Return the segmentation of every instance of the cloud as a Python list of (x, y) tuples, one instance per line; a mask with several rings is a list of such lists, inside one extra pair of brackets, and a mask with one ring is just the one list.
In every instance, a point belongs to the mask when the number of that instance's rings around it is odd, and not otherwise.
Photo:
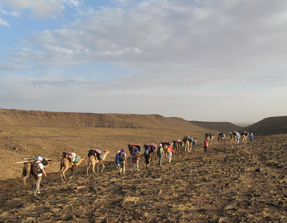
[[(81, 2), (83, 1), (73, 0), (36, 0), (38, 1), (30, 0), (24, 0), (26, 1), (18, 0), (1, 0), (2, 4), (9, 7), (14, 10), (29, 10), (31, 13), (32, 17), (40, 19), (44, 19), (56, 16), (61, 16), (64, 9), (65, 9), (65, 5), (71, 6), (74, 7), (78, 7), (82, 4)], [(16, 13), (19, 14), (19, 12)]]
[(9, 23), (7, 21), (0, 18), (0, 25), (7, 26), (9, 26)]

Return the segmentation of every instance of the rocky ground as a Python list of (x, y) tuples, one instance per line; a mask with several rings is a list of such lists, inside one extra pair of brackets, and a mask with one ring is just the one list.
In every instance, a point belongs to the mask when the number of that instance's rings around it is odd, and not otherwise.
[[(36, 197), (33, 196), (32, 189), (22, 190), (21, 178), (1, 181), (0, 210), (0, 222), (287, 222), (287, 191), (286, 164), (287, 135), (276, 135), (269, 137), (257, 137), (253, 143), (231, 145), (229, 142), (223, 146), (215, 142), (205, 154), (201, 146), (191, 153), (177, 156), (169, 164), (165, 159), (162, 167), (157, 166), (154, 161), (147, 171), (144, 167), (144, 159), (141, 159), (141, 171), (137, 172), (127, 168), (126, 175), (118, 175), (113, 162), (107, 163), (104, 173), (98, 176), (90, 175), (86, 177), (84, 168), (78, 170), (75, 175), (76, 179), (70, 179), (66, 182), (60, 182), (59, 174), (51, 174), (43, 180), (44, 186), (40, 195)], [(31, 185), (32, 181), (27, 181)]]

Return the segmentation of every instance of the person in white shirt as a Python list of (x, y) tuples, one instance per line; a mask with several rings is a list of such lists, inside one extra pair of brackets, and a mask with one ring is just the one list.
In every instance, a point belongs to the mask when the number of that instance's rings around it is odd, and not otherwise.
[(40, 184), (42, 179), (42, 175), (43, 173), (46, 178), (46, 173), (44, 169), (44, 167), (42, 163), (43, 158), (40, 156), (36, 158), (36, 163), (38, 164), (38, 168), (36, 169), (40, 169), (40, 171), (36, 173), (38, 174), (34, 176), (36, 181), (36, 184), (35, 184), (33, 192), (34, 192), (34, 196), (37, 196), (37, 194), (40, 194)]

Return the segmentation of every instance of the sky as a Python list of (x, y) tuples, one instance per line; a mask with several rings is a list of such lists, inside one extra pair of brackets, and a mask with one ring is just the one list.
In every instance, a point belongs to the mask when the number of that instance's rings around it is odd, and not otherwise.
[(166, 117), (179, 117), (186, 120), (241, 123), (255, 123), (267, 117), (287, 115), (287, 77), (286, 73), (287, 57), (287, 1), (275, 0), (117, 0), (0, 0), (0, 108), (9, 109), (34, 110), (64, 112), (137, 114), (159, 114)]

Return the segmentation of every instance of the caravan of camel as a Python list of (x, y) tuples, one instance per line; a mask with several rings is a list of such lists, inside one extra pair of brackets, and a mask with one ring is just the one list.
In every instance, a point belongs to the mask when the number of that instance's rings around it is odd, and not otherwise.
[[(160, 143), (163, 148), (163, 157), (167, 156), (169, 146), (171, 145), (174, 156), (180, 154), (189, 153), (196, 148), (196, 139), (188, 135), (181, 140), (163, 141)], [(89, 150), (88, 155), (88, 162), (86, 171), (86, 175), (88, 178), (88, 172), (90, 167), (92, 166), (92, 170), (95, 175), (98, 175), (99, 171), (99, 166), (102, 165), (101, 174), (105, 167), (104, 162), (109, 154), (109, 151), (102, 151), (98, 148)], [(63, 156), (60, 165), (60, 175), (62, 181), (66, 180), (65, 173), (70, 169), (72, 173), (71, 179), (73, 177), (76, 169), (84, 160), (82, 157), (78, 156), (74, 153), (63, 152)], [(157, 159), (157, 150), (159, 145), (152, 143), (146, 143), (143, 147), (139, 144), (128, 144), (128, 150), (131, 156), (135, 149), (140, 152), (148, 148), (150, 149), (150, 157), (151, 161)], [(249, 134), (249, 133), (245, 131), (241, 133), (235, 131), (233, 132), (229, 132), (230, 139), (230, 143), (233, 144), (239, 143), (240, 138), (242, 138), (242, 143), (247, 143), (248, 139), (253, 142), (253, 133)], [(34, 160), (31, 160), (24, 163), (23, 172), (23, 180), (24, 188), (27, 189), (26, 183), (26, 179), (31, 175), (31, 164)], [(204, 138), (208, 141), (210, 149), (214, 138), (214, 134), (206, 133)], [(227, 136), (225, 133), (219, 133), (218, 140), (221, 144), (225, 144)], [(95, 167), (97, 167), (97, 172), (95, 171)], [(47, 161), (44, 165), (48, 165)]]

